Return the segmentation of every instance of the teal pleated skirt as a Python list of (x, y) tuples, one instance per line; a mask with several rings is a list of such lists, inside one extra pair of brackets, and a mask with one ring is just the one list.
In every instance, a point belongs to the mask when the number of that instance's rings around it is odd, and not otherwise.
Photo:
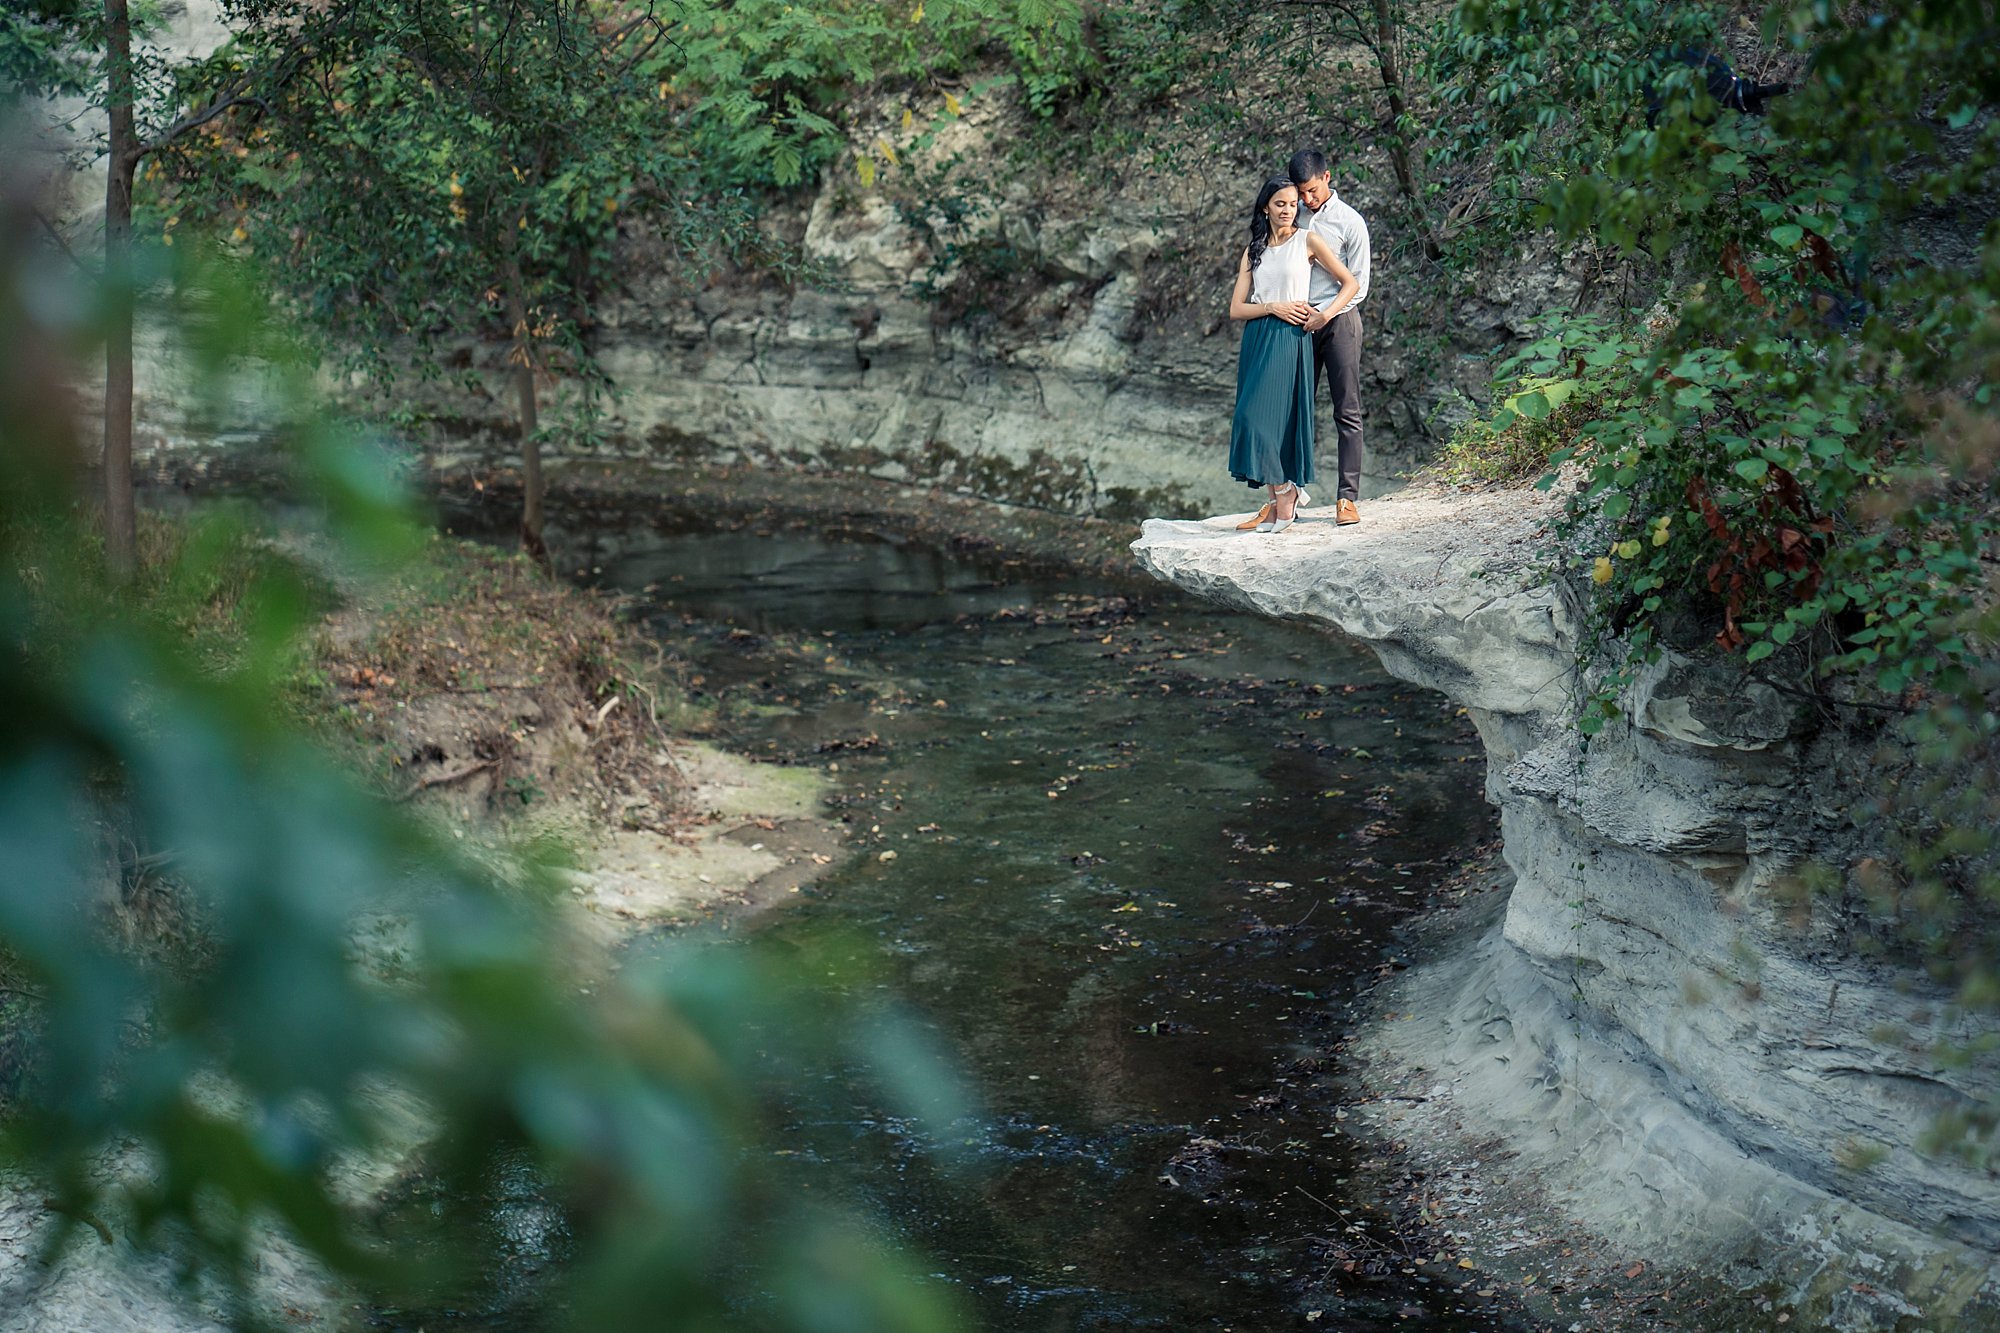
[(1270, 315), (1247, 321), (1241, 340), (1238, 386), (1229, 453), (1229, 474), (1253, 488), (1286, 482), (1309, 483), (1315, 480), (1312, 405), (1314, 383), (1312, 336), (1302, 328)]

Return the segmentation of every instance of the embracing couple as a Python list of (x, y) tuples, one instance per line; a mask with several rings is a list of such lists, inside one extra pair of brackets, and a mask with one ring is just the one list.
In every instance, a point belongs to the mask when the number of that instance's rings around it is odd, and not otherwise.
[(1340, 526), (1359, 522), (1357, 500), (1363, 454), (1358, 372), (1362, 330), (1358, 309), (1369, 289), (1370, 241), (1361, 215), (1334, 195), (1325, 156), (1306, 149), (1290, 158), (1287, 175), (1265, 181), (1251, 212), (1248, 245), (1242, 256), (1229, 309), (1230, 319), (1245, 321), (1229, 457), (1230, 475), (1252, 487), (1267, 489), (1269, 501), (1238, 530), (1268, 532), (1287, 530), (1309, 498), (1302, 486), (1315, 481), (1313, 403), (1319, 377), (1329, 381), (1337, 432), (1339, 473), (1335, 518)]

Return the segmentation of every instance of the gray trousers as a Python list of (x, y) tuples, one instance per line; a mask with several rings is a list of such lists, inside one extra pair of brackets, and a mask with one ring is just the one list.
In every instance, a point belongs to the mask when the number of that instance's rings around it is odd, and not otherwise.
[(1360, 313), (1351, 307), (1314, 333), (1315, 397), (1321, 380), (1329, 381), (1338, 448), (1338, 499), (1357, 500), (1364, 455), (1359, 368), (1363, 329)]

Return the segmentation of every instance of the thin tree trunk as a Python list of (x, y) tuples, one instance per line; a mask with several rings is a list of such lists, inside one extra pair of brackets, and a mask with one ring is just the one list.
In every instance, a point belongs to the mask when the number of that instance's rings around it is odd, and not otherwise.
[(1373, 0), (1377, 31), (1374, 47), (1381, 79), (1388, 101), (1392, 119), (1389, 147), (1400, 190), (1405, 195), (1420, 233), (1426, 256), (1434, 260), (1441, 256), (1441, 249), (1432, 232), (1424, 202), (1419, 190), (1403, 126), (1407, 116), (1407, 104), (1398, 55), (1398, 38), (1392, 0)]
[(134, 82), (130, 50), (131, 34), (127, 0), (105, 0), (107, 47), (109, 141), (104, 230), (104, 280), (110, 314), (105, 347), (104, 442), (102, 462), (106, 551), (110, 571), (120, 581), (130, 580), (136, 567), (136, 525), (132, 465), (133, 413), (133, 307), (131, 249), (133, 183), (139, 155), (134, 122)]
[(534, 367), (526, 361), (516, 365), (514, 370), (522, 444), (524, 494), (521, 521), (521, 536), (524, 549), (544, 563), (549, 560), (543, 535), (544, 519), (544, 484), (538, 434), (538, 409)]
[(544, 487), (538, 432), (538, 407), (532, 335), (525, 299), (523, 278), (513, 252), (513, 234), (503, 225), (504, 281), (513, 341), (508, 353), (515, 384), (523, 464), (523, 504), (520, 526), (522, 547), (543, 565), (550, 563), (544, 535)]

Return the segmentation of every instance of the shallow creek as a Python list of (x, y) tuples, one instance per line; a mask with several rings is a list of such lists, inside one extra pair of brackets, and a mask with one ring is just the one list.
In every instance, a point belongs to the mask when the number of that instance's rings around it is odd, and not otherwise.
[(786, 947), (837, 932), (880, 944), (871, 978), (918, 1018), (960, 1070), (980, 1110), (949, 1127), (961, 1165), (936, 1169), (923, 1131), (882, 1112), (865, 1071), (829, 1067), (802, 1093), (775, 1149), (800, 1187), (840, 1199), (913, 1248), (936, 1278), (959, 1286), (990, 1329), (1506, 1328), (1515, 1324), (1448, 1263), (1417, 1264), (1392, 1226), (1391, 1169), (1343, 1130), (1337, 1046), (1355, 998), (1394, 951), (1392, 932), (1492, 829), (1473, 729), (1444, 701), (1393, 682), (1360, 645), (1303, 628), (1221, 612), (1150, 589), (1031, 578), (888, 542), (726, 532), (675, 535), (650, 530), (567, 535), (564, 574), (636, 596), (690, 683), (719, 701), (729, 745), (756, 756), (828, 769), (854, 851), (802, 893), (734, 929)]

